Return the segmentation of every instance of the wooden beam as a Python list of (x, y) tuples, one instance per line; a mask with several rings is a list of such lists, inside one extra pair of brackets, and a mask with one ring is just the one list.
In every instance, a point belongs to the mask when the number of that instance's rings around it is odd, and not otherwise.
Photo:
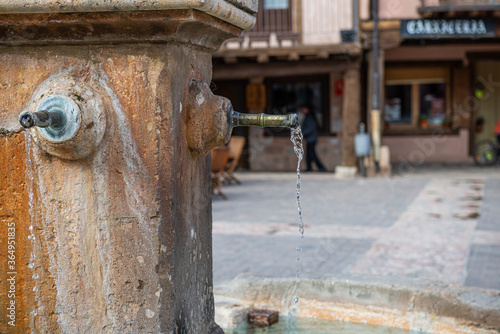
[(265, 53), (259, 53), (257, 56), (257, 62), (260, 63), (269, 63), (269, 54)]
[(359, 68), (360, 64), (358, 58), (350, 62), (345, 61), (319, 60), (308, 62), (303, 61), (299, 62), (287, 62), (255, 63), (219, 64), (214, 65), (212, 76), (213, 80), (222, 80), (243, 79), (260, 76), (265, 77), (279, 77), (324, 74), (330, 72), (339, 72), (344, 71), (349, 68)]
[(227, 57), (223, 57), (225, 63), (232, 64), (237, 63), (238, 61), (237, 57), (231, 57), (225, 56)]
[(466, 58), (466, 54), (471, 53), (500, 52), (500, 44), (455, 44), (453, 45), (440, 45), (418, 46), (403, 46), (385, 51), (386, 61), (391, 62), (414, 61), (462, 61)]
[[(400, 20), (382, 20), (384, 21), (379, 21), (379, 30), (390, 30), (394, 29), (399, 30), (400, 26)], [(361, 24), (361, 29), (365, 31), (373, 31), (373, 21), (366, 21)]]
[[(398, 47), (401, 43), (402, 39), (399, 30), (382, 30), (379, 34), (379, 49), (392, 49)], [(364, 46), (367, 49), (371, 49), (373, 41), (371, 36), (373, 35), (371, 31), (365, 33)]]
[(256, 48), (222, 49), (212, 55), (215, 57), (235, 57), (256, 58), (260, 53), (266, 52), (271, 57), (288, 56), (290, 53), (295, 52), (301, 56), (312, 55), (316, 55), (323, 52), (327, 52), (330, 54), (344, 54), (346, 53), (352, 56), (360, 55), (362, 51), (362, 47), (360, 44), (352, 43), (341, 43), (343, 44), (321, 45), (302, 45), (286, 47), (268, 48)]
[(291, 52), (288, 56), (288, 60), (291, 61), (296, 61), (300, 60), (300, 55), (296, 52)]
[(328, 59), (329, 57), (329, 53), (326, 51), (319, 51), (317, 55), (318, 58), (323, 59)]

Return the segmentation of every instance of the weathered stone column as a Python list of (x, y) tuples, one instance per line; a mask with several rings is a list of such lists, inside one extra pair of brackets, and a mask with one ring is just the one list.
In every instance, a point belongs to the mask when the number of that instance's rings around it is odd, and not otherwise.
[[(0, 333), (206, 333), (217, 328), (213, 323), (210, 158), (193, 155), (186, 141), (188, 90), (191, 80), (211, 83), (211, 54), (225, 40), (252, 26), (256, 0), (67, 1), (0, 1), (0, 157)], [(17, 118), (23, 110), (36, 111), (52, 97), (59, 97), (81, 113), (76, 135), (63, 142), (49, 141), (34, 127), (23, 132)]]
[(360, 116), (360, 106), (361, 108), (360, 99), (361, 95), (360, 90), (360, 72), (358, 67), (349, 67), (344, 74), (344, 88), (343, 111), (342, 115), (343, 119), (343, 132), (342, 137), (343, 141), (342, 166), (349, 167), (357, 167), (357, 160), (354, 148), (354, 136), (359, 130)]

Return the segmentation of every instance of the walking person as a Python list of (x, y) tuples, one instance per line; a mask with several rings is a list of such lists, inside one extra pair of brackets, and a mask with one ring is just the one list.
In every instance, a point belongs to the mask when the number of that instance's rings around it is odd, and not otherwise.
[(316, 143), (318, 138), (316, 121), (312, 111), (309, 105), (305, 104), (301, 104), (299, 105), (301, 113), (305, 116), (303, 122), (302, 126), (302, 130), (303, 136), (306, 141), (306, 158), (307, 170), (305, 171), (312, 172), (312, 162), (314, 161), (319, 171), (327, 171), (319, 159), (316, 153)]

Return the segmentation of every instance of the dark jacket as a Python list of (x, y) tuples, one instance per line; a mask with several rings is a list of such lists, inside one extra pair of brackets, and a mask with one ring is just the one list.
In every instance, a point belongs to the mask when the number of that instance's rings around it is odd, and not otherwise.
[(303, 122), (302, 127), (301, 126), (304, 139), (309, 143), (313, 143), (317, 141), (318, 134), (317, 136), (316, 122), (313, 115), (311, 113), (307, 113)]

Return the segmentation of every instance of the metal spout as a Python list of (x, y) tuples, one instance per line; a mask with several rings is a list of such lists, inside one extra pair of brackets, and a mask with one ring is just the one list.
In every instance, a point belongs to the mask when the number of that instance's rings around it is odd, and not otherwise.
[(188, 146), (193, 157), (205, 156), (212, 148), (227, 144), (230, 139), (233, 127), (244, 126), (275, 127), (281, 127), (296, 128), (300, 125), (296, 114), (282, 115), (250, 114), (241, 113), (234, 111), (232, 104), (228, 99), (220, 96), (214, 95), (207, 83), (193, 79), (190, 84), (186, 103), (187, 107), (187, 124), (186, 137)]
[(299, 125), (298, 114), (280, 115), (275, 115), (260, 113), (262, 114), (249, 114), (232, 111), (231, 116), (231, 124), (233, 127), (242, 126), (274, 127), (280, 127), (297, 128)]
[(64, 116), (59, 112), (51, 112), (42, 110), (35, 112), (26, 111), (20, 114), (19, 119), (20, 124), (25, 128), (30, 128), (36, 126), (44, 128), (51, 126), (52, 127), (57, 127), (64, 124)]

